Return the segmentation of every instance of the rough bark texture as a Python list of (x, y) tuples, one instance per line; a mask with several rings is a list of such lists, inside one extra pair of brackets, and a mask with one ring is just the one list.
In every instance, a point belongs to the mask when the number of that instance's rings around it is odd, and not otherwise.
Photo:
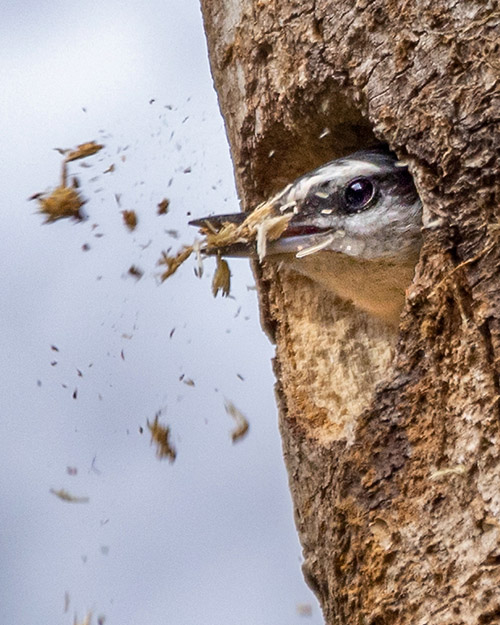
[(403, 318), (394, 356), (394, 334), (302, 278), (266, 266), (258, 267), (263, 323), (276, 341), (275, 365), (282, 437), (299, 533), (304, 549), (306, 578), (319, 596), (327, 624), (474, 624), (500, 622), (500, 246), (498, 148), (500, 144), (498, 91), (500, 16), (496, 0), (452, 0), (202, 0), (212, 69), (228, 131), (241, 196), (247, 209), (298, 175), (334, 157), (367, 145), (376, 135), (409, 160), (424, 204), (425, 244)]

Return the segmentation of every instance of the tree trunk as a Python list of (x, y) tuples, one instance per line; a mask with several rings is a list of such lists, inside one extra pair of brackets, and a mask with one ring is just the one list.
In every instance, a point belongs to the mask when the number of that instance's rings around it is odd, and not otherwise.
[(500, 14), (496, 0), (400, 0), (202, 0), (211, 64), (231, 147), (239, 193), (247, 210), (302, 173), (381, 138), (410, 163), (424, 207), (424, 245), (413, 285), (409, 288), (399, 336), (300, 276), (279, 271), (269, 264), (257, 267), (263, 324), (276, 342), (275, 366), (282, 438), (299, 532), (304, 551), (304, 575), (320, 599), (327, 624), (459, 624), (500, 623), (500, 256), (499, 187), (497, 153), (500, 144), (498, 87)]

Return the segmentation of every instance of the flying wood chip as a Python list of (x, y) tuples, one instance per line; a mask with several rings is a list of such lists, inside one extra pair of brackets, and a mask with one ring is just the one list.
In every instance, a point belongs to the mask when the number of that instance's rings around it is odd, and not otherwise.
[(143, 276), (144, 272), (143, 270), (138, 267), (132, 264), (128, 270), (128, 274), (138, 280)]
[(231, 432), (231, 436), (233, 443), (237, 442), (237, 441), (242, 439), (247, 433), (249, 429), (249, 423), (245, 416), (241, 412), (231, 401), (227, 400), (225, 402), (225, 409), (228, 414), (235, 420), (236, 424), (236, 428)]
[(157, 213), (158, 215), (162, 215), (167, 214), (170, 201), (166, 198), (165, 198), (159, 203), (158, 204)]
[(75, 496), (70, 493), (64, 489), (54, 490), (56, 489), (50, 489), (50, 492), (55, 495), (60, 499), (67, 502), (72, 503), (89, 503), (89, 497), (83, 497)]
[(59, 186), (52, 191), (49, 195), (38, 194), (37, 200), (39, 204), (38, 211), (45, 216), (45, 223), (51, 223), (64, 218), (72, 218), (78, 220), (83, 219), (81, 209), (85, 202), (75, 188), (64, 186)]
[(230, 282), (231, 274), (228, 263), (223, 259), (219, 256), (217, 256), (217, 265), (215, 273), (213, 278), (212, 285), (212, 293), (215, 298), (220, 290), (223, 297), (227, 297), (230, 292)]
[(71, 150), (66, 156), (64, 161), (69, 162), (87, 157), (95, 154), (103, 149), (104, 145), (96, 143), (95, 141), (91, 141), (78, 145), (77, 149)]
[(151, 442), (156, 444), (156, 454), (159, 459), (168, 458), (172, 464), (176, 458), (176, 451), (170, 442), (170, 427), (159, 424), (159, 415), (157, 414), (152, 424), (147, 419), (147, 426), (151, 433)]
[(88, 612), (86, 616), (83, 621), (79, 621), (79, 620), (75, 614), (74, 621), (74, 625), (91, 625), (92, 619), (92, 612)]
[(79, 184), (76, 178), (72, 178), (72, 185), (68, 187), (67, 163), (72, 161), (90, 156), (101, 150), (104, 146), (93, 141), (81, 144), (75, 150), (69, 150), (58, 148), (55, 149), (65, 157), (62, 165), (61, 182), (59, 186), (49, 193), (37, 193), (30, 197), (30, 200), (37, 200), (39, 204), (39, 211), (46, 216), (45, 223), (50, 223), (65, 218), (73, 218), (79, 220), (83, 219), (81, 209), (85, 202), (77, 190)]
[(169, 256), (166, 252), (162, 252), (162, 256), (158, 262), (158, 265), (164, 265), (168, 268), (161, 274), (160, 278), (162, 282), (164, 281), (176, 272), (179, 267), (190, 257), (194, 250), (194, 246), (186, 246), (174, 256)]
[(123, 210), (122, 213), (124, 223), (129, 230), (132, 231), (137, 227), (138, 219), (136, 214), (135, 211), (131, 210)]

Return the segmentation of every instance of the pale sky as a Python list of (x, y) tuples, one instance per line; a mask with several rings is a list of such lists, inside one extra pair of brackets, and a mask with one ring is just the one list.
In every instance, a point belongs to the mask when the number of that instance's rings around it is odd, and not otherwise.
[[(274, 349), (261, 330), (252, 275), (246, 261), (232, 261), (232, 298), (212, 298), (210, 284), (214, 266), (207, 260), (203, 280), (196, 279), (190, 261), (169, 281), (160, 286), (156, 262), (163, 250), (191, 242), (194, 234), (186, 225), (190, 216), (238, 210), (228, 149), (209, 70), (198, 2), (193, 0), (80, 2), (4, 2), (0, 24), (0, 135), (2, 142), (0, 165), (2, 219), (0, 392), (2, 433), (0, 440), (0, 623), (20, 625), (71, 625), (91, 610), (109, 625), (320, 625), (320, 610), (301, 577), (301, 558), (279, 440), (271, 363)], [(67, 148), (94, 139), (106, 145), (99, 154), (72, 165), (70, 172), (79, 176), (88, 219), (80, 224), (64, 220), (46, 226), (29, 196), (57, 185), (62, 157), (54, 148)], [(161, 411), (160, 420), (170, 426), (178, 457), (174, 464), (156, 458), (145, 423)], [(251, 421), (248, 437), (233, 446), (229, 435), (234, 424), (224, 410), (225, 397), (233, 402)], [(135, 209), (140, 222), (134, 234), (124, 229), (120, 210)], [(49, 491), (61, 489), (89, 498), (88, 503), (66, 503)], [(170, 201), (169, 214), (158, 217), (155, 206), (166, 196)], [(132, 263), (145, 271), (139, 282), (126, 274)], [(300, 604), (311, 604), (312, 616), (301, 615)], [(113, 163), (115, 172), (102, 173)]]

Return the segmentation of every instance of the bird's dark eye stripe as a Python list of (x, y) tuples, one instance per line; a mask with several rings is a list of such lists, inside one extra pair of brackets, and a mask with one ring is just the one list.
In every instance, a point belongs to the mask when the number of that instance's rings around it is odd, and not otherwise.
[(365, 209), (375, 195), (375, 187), (373, 183), (370, 179), (364, 177), (360, 177), (349, 182), (346, 186), (344, 193), (345, 207), (348, 212), (358, 212)]

